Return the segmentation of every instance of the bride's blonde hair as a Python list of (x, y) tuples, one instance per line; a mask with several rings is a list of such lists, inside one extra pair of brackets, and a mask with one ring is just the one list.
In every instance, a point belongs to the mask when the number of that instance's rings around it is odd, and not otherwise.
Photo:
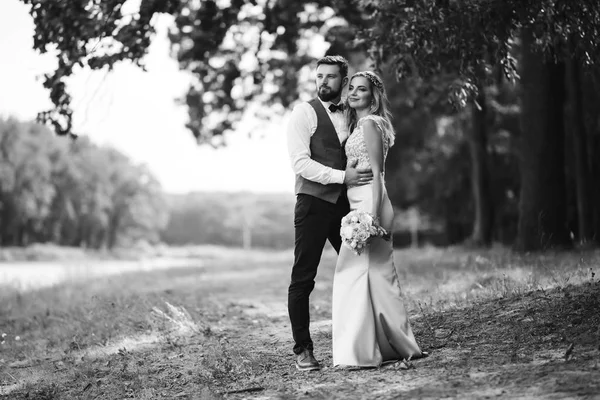
[[(352, 75), (350, 82), (356, 77), (364, 77), (369, 81), (371, 90), (373, 97), (370, 114), (380, 116), (384, 125), (383, 127), (387, 132), (383, 132), (390, 140), (390, 146), (393, 145), (395, 133), (391, 123), (392, 115), (390, 108), (389, 102), (382, 79), (375, 73), (371, 71), (361, 71)], [(356, 127), (358, 120), (355, 110), (349, 107), (347, 98), (345, 101), (346, 119), (349, 132), (352, 132)]]

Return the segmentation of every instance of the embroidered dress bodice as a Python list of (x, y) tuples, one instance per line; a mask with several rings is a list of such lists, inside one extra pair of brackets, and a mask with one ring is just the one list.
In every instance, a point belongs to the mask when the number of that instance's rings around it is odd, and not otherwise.
[(373, 115), (368, 115), (359, 119), (355, 128), (346, 142), (345, 146), (345, 150), (348, 162), (350, 164), (357, 160), (358, 160), (356, 167), (358, 169), (370, 169), (371, 167), (368, 152), (364, 138), (363, 125), (365, 121), (370, 120), (374, 121), (382, 134), (384, 164), (388, 151), (392, 144), (392, 138), (385, 126), (385, 125), (381, 117)]

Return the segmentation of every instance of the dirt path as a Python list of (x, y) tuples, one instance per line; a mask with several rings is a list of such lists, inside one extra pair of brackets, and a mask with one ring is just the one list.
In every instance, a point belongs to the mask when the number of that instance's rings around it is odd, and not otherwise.
[[(431, 351), (431, 357), (413, 362), (391, 364), (377, 369), (345, 370), (332, 368), (330, 299), (333, 255), (326, 254), (311, 301), (312, 331), (317, 356), (325, 367), (320, 372), (300, 373), (294, 369), (286, 301), (290, 254), (266, 254), (212, 261), (200, 269), (187, 268), (108, 277), (72, 288), (92, 298), (103, 293), (111, 301), (120, 301), (122, 305), (101, 314), (95, 302), (84, 311), (116, 319), (123, 318), (119, 327), (125, 335), (99, 343), (84, 336), (100, 326), (89, 320), (89, 330), (77, 331), (80, 337), (66, 347), (59, 337), (70, 337), (71, 331), (60, 333), (53, 348), (47, 336), (55, 333), (53, 320), (44, 321), (47, 308), (27, 310), (26, 318), (21, 319), (15, 314), (3, 314), (8, 320), (0, 328), (24, 331), (23, 337), (34, 342), (34, 332), (45, 340), (43, 346), (17, 352), (19, 359), (10, 359), (3, 353), (0, 362), (0, 399), (115, 399), (120, 398), (155, 399), (362, 399), (515, 398), (556, 399), (575, 398), (600, 399), (600, 282), (591, 278), (576, 285), (564, 284), (548, 290), (532, 290), (438, 309), (422, 305), (432, 293), (424, 292), (406, 300), (415, 334), (422, 348)], [(49, 304), (44, 291), (19, 300), (24, 303), (35, 298)], [(134, 334), (124, 329), (151, 320), (139, 333)], [(66, 324), (75, 312), (66, 308), (61, 320)], [(405, 287), (419, 278), (405, 273)], [(457, 269), (457, 279), (464, 283), (464, 271)], [(479, 283), (490, 277), (478, 270)], [(447, 284), (449, 271), (443, 278)], [(106, 294), (109, 288), (116, 294)]]
[[(600, 398), (600, 310), (600, 283), (589, 283), (583, 286), (568, 286), (548, 292), (537, 291), (438, 313), (414, 313), (413, 323), (417, 337), (424, 348), (431, 351), (431, 358), (402, 364), (389, 365), (379, 369), (350, 371), (332, 368), (330, 306), (331, 270), (325, 269), (320, 272), (312, 301), (312, 329), (317, 356), (326, 368), (317, 373), (299, 373), (292, 366), (291, 342), (286, 304), (287, 268), (275, 270), (279, 263), (264, 266), (252, 272), (227, 273), (227, 288), (217, 288), (212, 298), (228, 318), (220, 321), (222, 335), (233, 351), (247, 352), (249, 360), (259, 360), (263, 367), (260, 373), (252, 372), (250, 379), (238, 379), (232, 383), (216, 382), (215, 389), (221, 393), (256, 388), (261, 391), (228, 394), (227, 398), (245, 398), (268, 399), (301, 397), (331, 399), (363, 398), (367, 399), (404, 397), (413, 398), (540, 398), (547, 399), (577, 397)], [(207, 285), (214, 288), (219, 273), (206, 277), (215, 280)], [(574, 347), (567, 360), (565, 354), (572, 343)]]
[[(326, 367), (319, 373), (299, 373), (291, 367), (290, 335), (285, 309), (263, 303), (240, 302), (237, 323), (225, 329), (229, 334), (228, 343), (243, 343), (254, 350), (261, 359), (268, 360), (274, 369), (254, 382), (235, 383), (220, 390), (224, 392), (258, 386), (264, 388), (259, 394), (230, 395), (231, 398), (273, 399), (277, 398), (366, 399), (419, 398), (528, 398), (551, 399), (578, 398), (600, 398), (600, 337), (598, 312), (600, 287), (570, 287), (565, 290), (548, 293), (534, 293), (504, 301), (483, 303), (475, 307), (430, 315), (422, 315), (413, 319), (416, 335), (423, 347), (431, 352), (431, 357), (405, 364), (399, 363), (377, 369), (348, 371), (331, 367), (331, 320), (319, 318), (311, 325), (318, 356)], [(574, 347), (567, 358), (566, 354), (572, 343)], [(244, 315), (253, 318), (250, 325)]]

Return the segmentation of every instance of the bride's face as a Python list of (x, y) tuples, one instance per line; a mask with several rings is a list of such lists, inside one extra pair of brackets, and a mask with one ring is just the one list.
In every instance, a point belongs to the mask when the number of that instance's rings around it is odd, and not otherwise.
[(348, 95), (347, 99), (349, 107), (353, 108), (357, 110), (369, 108), (373, 99), (373, 95), (370, 82), (367, 78), (359, 76), (352, 78), (348, 90)]

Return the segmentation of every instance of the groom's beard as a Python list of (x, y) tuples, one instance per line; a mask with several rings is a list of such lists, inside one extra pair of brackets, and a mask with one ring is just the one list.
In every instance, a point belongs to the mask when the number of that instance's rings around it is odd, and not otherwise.
[(320, 86), (318, 92), (318, 97), (324, 102), (328, 102), (336, 98), (341, 95), (342, 88), (341, 90), (341, 88), (335, 92), (331, 87), (327, 86)]

